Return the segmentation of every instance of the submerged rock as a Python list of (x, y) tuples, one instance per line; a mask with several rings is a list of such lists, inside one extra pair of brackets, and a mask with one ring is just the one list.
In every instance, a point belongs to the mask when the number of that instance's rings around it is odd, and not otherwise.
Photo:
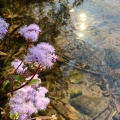
[(70, 82), (74, 84), (81, 83), (83, 83), (83, 73), (81, 72), (76, 71), (78, 70), (72, 70), (69, 75)]
[(104, 58), (106, 63), (113, 69), (120, 69), (120, 52), (116, 51), (118, 50), (110, 49), (106, 49), (105, 52), (106, 52), (105, 57), (106, 58)]
[(87, 96), (81, 95), (83, 96), (79, 96), (70, 100), (70, 104), (76, 108), (80, 113), (87, 115), (90, 117), (92, 117), (92, 118), (99, 114), (99, 113), (107, 107), (107, 104), (105, 104), (105, 101), (98, 97), (93, 97)]
[(51, 104), (53, 108), (55, 108), (57, 112), (65, 118), (65, 120), (83, 120), (84, 119), (89, 120), (90, 118), (88, 116), (81, 114), (73, 107), (68, 103), (66, 103), (58, 101), (51, 100)]
[(120, 96), (120, 89), (116, 89), (116, 92), (115, 90), (114, 95), (119, 96)]
[(78, 111), (86, 115), (90, 115), (88, 116), (92, 117), (96, 115), (98, 111), (96, 110), (96, 106), (100, 103), (100, 99), (98, 98), (91, 97), (85, 96), (79, 96), (75, 98), (70, 101), (71, 105), (75, 107)]
[(120, 114), (118, 113), (116, 113), (113, 117), (112, 119), (115, 120), (120, 120)]

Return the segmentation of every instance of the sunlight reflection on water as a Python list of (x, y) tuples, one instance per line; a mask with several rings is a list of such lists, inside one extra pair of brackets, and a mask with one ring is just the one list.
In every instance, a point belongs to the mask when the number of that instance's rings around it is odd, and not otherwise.
[[(117, 34), (119, 30), (120, 25), (118, 21), (120, 21), (120, 13), (119, 15), (120, 8), (119, 10), (120, 5), (120, 1), (118, 0), (112, 1), (114, 0), (108, 1), (110, 0), (106, 0), (102, 2), (99, 0), (98, 1), (94, 0), (85, 0), (79, 7), (75, 7), (73, 12), (71, 12), (71, 18), (73, 22), (73, 24), (75, 28), (74, 32), (73, 32), (76, 36), (76, 38), (82, 39), (86, 42), (93, 45), (93, 44), (97, 47), (109, 47), (110, 45), (109, 40), (106, 38), (111, 37), (112, 37), (114, 33)], [(118, 44), (120, 43), (117, 39), (115, 35), (114, 37), (115, 39), (112, 40), (111, 46), (116, 47), (116, 43)], [(119, 36), (120, 37), (119, 33), (117, 36)]]
[(81, 21), (86, 21), (86, 17), (87, 17), (85, 13), (82, 13), (78, 16), (80, 16)]
[(77, 18), (77, 22), (74, 23), (76, 31), (75, 33), (78, 39), (79, 38), (83, 38), (85, 33), (84, 32), (87, 28), (88, 24), (87, 19), (87, 15), (84, 13), (78, 13)]

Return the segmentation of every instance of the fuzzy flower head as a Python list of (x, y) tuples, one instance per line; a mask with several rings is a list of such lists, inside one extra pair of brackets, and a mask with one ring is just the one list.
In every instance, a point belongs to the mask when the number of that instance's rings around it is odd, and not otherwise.
[(38, 96), (41, 97), (45, 97), (45, 94), (49, 91), (44, 87), (40, 87), (36, 90), (38, 90)]
[(33, 42), (37, 41), (39, 33), (40, 31), (41, 33), (41, 31), (38, 25), (34, 24), (30, 24), (29, 26), (24, 26), (20, 28), (19, 33), (21, 36), (25, 37), (26, 40), (31, 40)]
[(14, 92), (14, 95), (10, 98), (9, 103), (10, 109), (10, 113), (13, 114), (18, 113), (19, 119), (20, 120), (26, 120), (31, 119), (31, 115), (34, 113), (36, 113), (40, 110), (45, 110), (50, 101), (51, 100), (44, 95), (47, 93), (47, 89), (43, 87), (38, 88), (40, 89), (35, 89), (30, 86), (26, 86)]
[(29, 55), (27, 56), (25, 56), (25, 60), (29, 62), (32, 61), (30, 62), (34, 61), (32, 62), (37, 62), (42, 65), (48, 68), (52, 67), (54, 62), (56, 62), (57, 56), (55, 54), (55, 50), (53, 46), (47, 43), (43, 42), (34, 47), (30, 48), (29, 49)]
[(7, 32), (7, 30), (9, 26), (9, 23), (8, 25), (4, 19), (0, 17), (0, 39), (3, 39), (5, 35)]
[(27, 68), (28, 67), (24, 68), (23, 69), (24, 64), (22, 63), (23, 62), (18, 59), (15, 59), (15, 60), (11, 62), (11, 66), (15, 68), (13, 69), (17, 69), (16, 73), (17, 71), (18, 75), (19, 73), (23, 73)]

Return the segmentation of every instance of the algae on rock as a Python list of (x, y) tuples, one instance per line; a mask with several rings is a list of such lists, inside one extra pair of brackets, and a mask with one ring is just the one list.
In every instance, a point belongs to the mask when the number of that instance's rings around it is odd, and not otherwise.
[(69, 78), (71, 83), (75, 84), (79, 83), (83, 83), (83, 72), (79, 72), (76, 70), (72, 70), (70, 73)]

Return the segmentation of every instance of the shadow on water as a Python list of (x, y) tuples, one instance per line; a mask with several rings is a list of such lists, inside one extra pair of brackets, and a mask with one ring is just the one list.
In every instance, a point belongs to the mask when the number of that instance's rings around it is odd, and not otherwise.
[[(46, 86), (49, 90), (49, 95), (48, 95), (51, 99), (51, 103), (52, 109), (50, 108), (46, 111), (39, 114), (49, 115), (54, 113), (58, 114), (58, 118), (64, 120), (84, 120), (82, 119), (91, 120), (119, 120), (120, 104), (119, 106), (120, 96), (120, 90), (119, 88), (120, 84), (119, 80), (120, 76), (120, 68), (119, 35), (119, 23), (120, 15), (118, 14), (119, 10), (119, 0), (112, 1), (106, 0), (104, 2), (92, 0), (91, 1), (85, 0), (74, 0), (76, 1), (68, 0), (56, 0), (52, 1), (48, 0), (42, 1), (44, 0), (0, 0), (0, 16), (4, 18), (10, 25), (9, 29), (8, 34), (4, 40), (0, 44), (0, 50), (8, 54), (7, 56), (2, 56), (0, 59), (0, 77), (3, 79), (10, 75), (11, 71), (10, 67), (10, 63), (13, 59), (18, 58), (22, 59), (25, 48), (24, 47), (25, 40), (18, 34), (18, 31), (21, 26), (30, 24), (35, 23), (39, 25), (42, 31), (39, 37), (38, 42), (49, 42), (56, 48), (56, 52), (59, 57), (56, 65), (50, 70), (43, 71), (39, 76), (43, 80), (42, 85)], [(4, 99), (7, 100), (6, 95), (1, 97), (0, 98), (0, 104), (4, 106), (5, 102), (1, 101)], [(7, 114), (5, 120), (8, 117)], [(9, 87), (6, 89), (10, 89)]]

